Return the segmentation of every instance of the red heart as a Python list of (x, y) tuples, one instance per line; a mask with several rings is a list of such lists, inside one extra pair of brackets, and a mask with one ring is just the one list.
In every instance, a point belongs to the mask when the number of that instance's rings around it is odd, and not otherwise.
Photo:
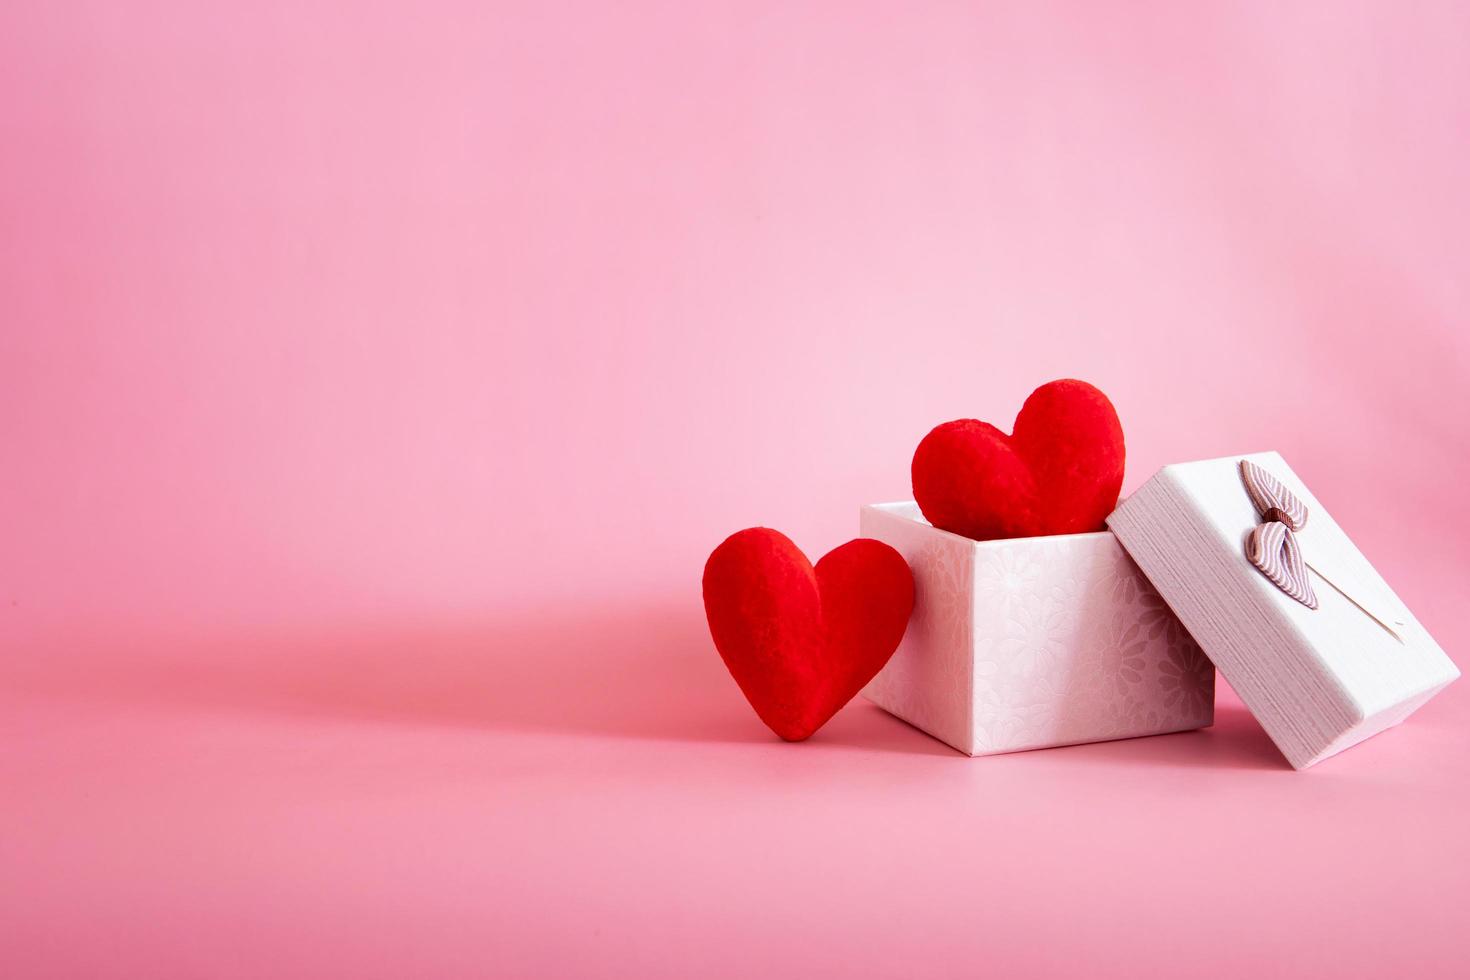
[(919, 444), (912, 462), (913, 490), (921, 511), (933, 526), (979, 540), (1098, 531), (1117, 503), (1123, 477), (1125, 452), (1122, 429), (1112, 404), (1102, 392), (1086, 382), (1064, 379), (1041, 386), (1026, 399), (1009, 437), (988, 423), (967, 419), (948, 422), (933, 429)]
[(789, 538), (768, 528), (750, 528), (731, 535), (711, 554), (703, 574), (704, 603), (713, 641), (728, 669), (762, 721), (784, 740), (801, 741), (816, 731), (884, 666), (902, 639), (914, 601), (913, 579), (907, 564), (895, 549), (874, 539), (855, 539), (834, 549), (813, 566)]

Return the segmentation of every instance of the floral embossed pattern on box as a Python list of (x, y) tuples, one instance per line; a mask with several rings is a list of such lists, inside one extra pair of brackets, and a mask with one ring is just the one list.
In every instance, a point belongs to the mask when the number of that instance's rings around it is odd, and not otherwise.
[(1209, 725), (1213, 719), (1214, 668), (1110, 532), (978, 542), (930, 527), (912, 503), (865, 506), (861, 533), (892, 545), (908, 560), (915, 576), (915, 609), (906, 636), (890, 662), (862, 693), (880, 706), (968, 754), (979, 755), (1186, 730)]

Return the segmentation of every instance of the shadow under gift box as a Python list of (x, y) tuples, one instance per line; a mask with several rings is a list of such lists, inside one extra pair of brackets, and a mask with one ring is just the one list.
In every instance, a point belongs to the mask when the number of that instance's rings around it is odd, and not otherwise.
[(861, 693), (880, 707), (971, 756), (1191, 730), (1213, 724), (1214, 667), (1110, 532), (977, 541), (932, 527), (912, 501), (864, 506), (861, 513), (861, 534), (890, 544), (908, 561), (915, 579), (915, 608), (904, 637), (892, 659)]

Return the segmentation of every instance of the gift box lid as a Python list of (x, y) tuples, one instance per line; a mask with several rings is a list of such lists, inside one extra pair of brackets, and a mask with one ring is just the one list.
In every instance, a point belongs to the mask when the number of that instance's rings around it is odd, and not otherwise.
[(1295, 768), (1303, 769), (1402, 721), (1460, 674), (1455, 666), (1278, 453), (1267, 452), (1165, 466), (1107, 518), (1110, 529)]

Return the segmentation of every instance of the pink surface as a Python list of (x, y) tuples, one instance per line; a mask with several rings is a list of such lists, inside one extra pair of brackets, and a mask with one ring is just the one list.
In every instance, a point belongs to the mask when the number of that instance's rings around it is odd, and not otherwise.
[(0, 766), (0, 974), (8, 976), (825, 975), (1083, 972), (1124, 976), (1294, 972), (1446, 974), (1463, 964), (1470, 883), (1470, 685), (1460, 683), (1401, 728), (1306, 773), (1292, 773), (1227, 692), (1212, 731), (970, 761), (865, 704), (849, 707), (809, 744), (777, 744), (745, 707), (710, 646), (698, 604), (698, 569), (726, 533), (759, 522), (785, 530), (814, 557), (854, 534), (859, 503), (906, 497), (909, 454), (930, 425), (959, 416), (1005, 420), (1037, 382), (1070, 374), (1096, 382), (1115, 400), (1130, 440), (1129, 490), (1166, 461), (1278, 448), (1463, 667), (1470, 383), (1470, 10), (1461, 4), (856, 5), (84, 4), (22, 0), (0, 7)]

